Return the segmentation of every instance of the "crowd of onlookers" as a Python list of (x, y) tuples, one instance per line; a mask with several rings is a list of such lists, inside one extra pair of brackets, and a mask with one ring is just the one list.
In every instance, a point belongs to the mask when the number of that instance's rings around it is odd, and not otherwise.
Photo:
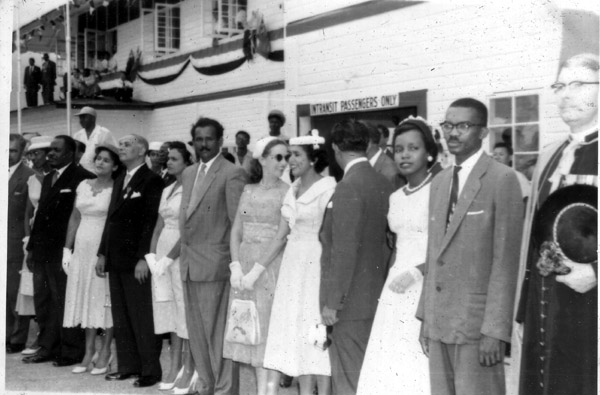
[[(541, 152), (531, 183), (510, 167), (511, 146), (496, 143), (493, 159), (484, 152), (488, 115), (486, 105), (473, 98), (460, 98), (449, 104), (437, 134), (426, 119), (411, 116), (396, 123), (388, 151), (386, 128), (350, 119), (334, 124), (327, 141), (317, 129), (289, 139), (280, 133), (286, 117), (277, 109), (268, 114), (270, 132), (250, 146), (250, 133), (236, 133), (236, 153), (222, 152), (224, 128), (216, 119), (200, 117), (190, 129), (191, 141), (150, 142), (132, 133), (116, 141), (109, 130), (97, 124), (95, 109), (84, 106), (77, 115), (83, 128), (73, 136), (35, 137), (29, 142), (11, 133), (8, 230), (7, 353), (24, 352), (26, 364), (52, 362), (56, 367), (73, 366), (72, 373), (105, 375), (106, 380), (136, 379), (132, 385), (183, 394), (239, 394), (239, 363), (254, 367), (258, 394), (274, 394), (295, 376), (301, 394), (506, 394), (507, 387), (522, 394), (597, 394), (597, 301), (598, 55), (580, 54), (562, 64), (553, 87), (561, 117), (570, 129), (569, 137)], [(26, 348), (28, 324), (34, 314), (39, 328), (36, 340)], [(169, 364), (162, 367), (159, 360), (164, 336), (169, 338)], [(334, 161), (344, 172), (338, 179), (327, 174)], [(505, 377), (505, 356), (512, 359), (512, 377)], [(442, 164), (441, 158), (450, 153), (454, 163)], [(116, 356), (110, 350), (115, 339)]]

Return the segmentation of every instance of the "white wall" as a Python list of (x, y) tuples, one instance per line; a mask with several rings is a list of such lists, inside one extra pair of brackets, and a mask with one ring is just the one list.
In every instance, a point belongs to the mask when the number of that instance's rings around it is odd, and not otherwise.
[[(489, 104), (489, 97), (495, 93), (518, 90), (532, 90), (540, 94), (541, 126), (544, 135), (542, 145), (567, 128), (558, 119), (553, 97), (548, 87), (554, 81), (560, 52), (561, 26), (557, 10), (547, 5), (535, 5), (531, 2), (525, 2), (517, 7), (509, 5), (476, 5), (456, 6), (439, 3), (426, 3), (287, 38), (285, 43), (286, 59), (285, 63), (287, 104), (286, 111), (292, 114), (296, 104), (315, 103), (370, 94), (427, 89), (428, 119), (435, 124), (441, 120), (448, 105), (455, 99), (466, 96), (474, 97)], [(288, 21), (305, 16), (305, 1), (291, 0), (286, 5), (286, 17)]]

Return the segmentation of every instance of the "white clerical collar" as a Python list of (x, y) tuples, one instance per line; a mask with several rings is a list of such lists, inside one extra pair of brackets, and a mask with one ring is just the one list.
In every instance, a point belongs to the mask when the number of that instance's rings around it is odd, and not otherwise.
[(366, 157), (362, 157), (354, 159), (347, 164), (344, 169), (344, 174), (347, 174), (351, 167), (358, 163), (362, 162), (366, 162), (368, 161)]
[(381, 148), (379, 148), (377, 152), (370, 160), (369, 158), (369, 163), (374, 167), (377, 161), (383, 152)]
[(598, 132), (598, 128), (599, 127), (595, 126), (583, 132), (573, 133), (569, 133), (569, 141), (571, 141), (575, 142), (579, 144), (584, 144), (592, 142), (592, 141), (597, 139), (597, 135), (593, 138), (591, 137), (593, 134)]

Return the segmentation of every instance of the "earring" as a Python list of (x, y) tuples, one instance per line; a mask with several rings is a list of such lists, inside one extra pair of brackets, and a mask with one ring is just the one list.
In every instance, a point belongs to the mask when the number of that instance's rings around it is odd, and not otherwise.
[(429, 162), (432, 162), (433, 160), (433, 158), (430, 154), (427, 158), (428, 163)]
[(312, 162), (311, 161), (310, 166), (314, 166), (314, 162)]

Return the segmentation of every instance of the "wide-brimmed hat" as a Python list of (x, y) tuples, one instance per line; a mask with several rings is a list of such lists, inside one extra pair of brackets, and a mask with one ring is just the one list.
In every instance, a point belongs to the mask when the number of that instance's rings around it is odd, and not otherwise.
[(28, 153), (30, 151), (49, 148), (54, 138), (51, 136), (37, 136), (31, 138), (29, 147), (27, 149)]
[(119, 153), (119, 151), (117, 147), (111, 144), (107, 143), (103, 144), (101, 144), (96, 147), (95, 149), (95, 153), (98, 154), (102, 149), (106, 149), (112, 152), (118, 157)]
[(97, 114), (94, 108), (88, 106), (84, 106), (86, 107), (81, 108), (81, 110), (76, 114), (73, 116), (89, 115), (94, 117), (95, 119), (97, 116)]

